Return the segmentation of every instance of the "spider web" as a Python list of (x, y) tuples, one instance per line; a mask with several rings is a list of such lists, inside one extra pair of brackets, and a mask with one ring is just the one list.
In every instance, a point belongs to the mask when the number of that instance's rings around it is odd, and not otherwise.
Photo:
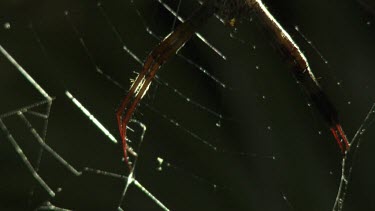
[(254, 16), (245, 19), (235, 28), (225, 27), (220, 20), (213, 18), (180, 50), (178, 55), (164, 65), (138, 108), (128, 129), (130, 144), (137, 153), (134, 173), (130, 175), (123, 161), (115, 117), (115, 111), (143, 64), (143, 60), (157, 43), (173, 30), (180, 21), (187, 18), (200, 3), (155, 0), (151, 1), (114, 1), (110, 2), (74, 1), (23, 3), (2, 3), (1, 8), (1, 94), (2, 104), (0, 108), (1, 146), (1, 210), (250, 210), (371, 210), (375, 206), (372, 201), (374, 191), (371, 145), (374, 136), (372, 122), (374, 94), (373, 51), (374, 17), (368, 12), (371, 6), (360, 7), (367, 1), (330, 4), (313, 1), (278, 3), (267, 2), (271, 10), (305, 51), (314, 72), (327, 93), (338, 108), (345, 130), (352, 139), (352, 150), (343, 160), (330, 133), (301, 91), (271, 38)]

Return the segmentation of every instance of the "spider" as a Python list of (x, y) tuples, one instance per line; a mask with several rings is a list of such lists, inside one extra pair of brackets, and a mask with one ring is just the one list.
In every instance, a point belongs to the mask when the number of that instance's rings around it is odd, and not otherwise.
[(339, 121), (338, 117), (338, 113), (333, 105), (320, 86), (310, 68), (307, 59), (291, 37), (271, 14), (261, 0), (206, 0), (192, 15), (189, 19), (182, 23), (172, 32), (168, 35), (151, 51), (146, 60), (141, 71), (133, 82), (128, 93), (122, 102), (116, 113), (117, 121), (122, 142), (124, 161), (132, 171), (132, 167), (128, 159), (128, 152), (134, 156), (138, 155), (127, 145), (126, 136), (126, 128), (137, 106), (147, 91), (157, 72), (163, 64), (175, 54), (176, 54), (193, 35), (197, 29), (216, 13), (225, 17), (225, 20), (229, 20), (229, 25), (233, 25), (235, 18), (251, 11), (255, 12), (268, 30), (272, 33), (285, 56), (289, 60), (292, 65), (292, 72), (298, 81), (302, 86), (319, 113), (327, 124), (337, 143), (342, 153), (344, 153), (349, 149), (350, 145)]

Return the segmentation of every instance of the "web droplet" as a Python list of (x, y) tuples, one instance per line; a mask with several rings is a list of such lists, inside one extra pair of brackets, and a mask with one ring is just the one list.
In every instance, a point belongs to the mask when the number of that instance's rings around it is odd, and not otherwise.
[(162, 165), (164, 161), (164, 159), (159, 157), (158, 156), (157, 161), (159, 165), (157, 169), (158, 171), (162, 171), (163, 169), (162, 170)]
[(158, 156), (157, 160), (160, 166), (161, 164), (162, 166), (162, 164), (164, 161), (164, 159), (159, 157)]
[(7, 23), (4, 23), (4, 29), (8, 30), (8, 28), (9, 30), (11, 26), (9, 22), (5, 22)]
[(218, 121), (216, 124), (217, 127), (221, 127), (221, 121)]

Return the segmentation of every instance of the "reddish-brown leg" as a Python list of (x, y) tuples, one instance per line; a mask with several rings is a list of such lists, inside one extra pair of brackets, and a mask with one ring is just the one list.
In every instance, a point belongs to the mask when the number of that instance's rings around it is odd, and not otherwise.
[(348, 141), (346, 136), (343, 130), (341, 125), (339, 124), (337, 124), (336, 127), (338, 129), (339, 133), (340, 134), (345, 145), (345, 151), (347, 151), (350, 147), (349, 141)]
[(350, 146), (350, 145), (344, 132), (341, 125), (340, 124), (336, 124), (335, 127), (331, 127), (330, 129), (337, 143), (340, 148), (342, 153), (344, 153), (349, 150)]
[(144, 95), (147, 91), (157, 71), (161, 66), (164, 63), (178, 51), (192, 36), (198, 27), (206, 22), (206, 20), (214, 14), (215, 10), (215, 0), (208, 0), (195, 12), (191, 18), (177, 27), (175, 31), (167, 36), (148, 56), (142, 70), (132, 85), (126, 97), (125, 97), (116, 113), (117, 121), (122, 142), (123, 147), (124, 159), (130, 170), (132, 170), (132, 167), (128, 160), (128, 152), (136, 156), (134, 152), (128, 148), (126, 140), (126, 132), (127, 126), (137, 106)]

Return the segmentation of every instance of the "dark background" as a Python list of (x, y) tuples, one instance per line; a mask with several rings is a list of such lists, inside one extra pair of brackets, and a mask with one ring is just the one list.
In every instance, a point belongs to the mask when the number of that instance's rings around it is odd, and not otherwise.
[[(162, 67), (158, 75), (173, 88), (154, 82), (134, 117), (148, 126), (136, 169), (136, 179), (168, 207), (172, 210), (331, 210), (334, 203), (341, 174), (341, 156), (335, 141), (318, 113), (308, 106), (308, 100), (290, 73), (290, 69), (271, 37), (253, 15), (252, 21), (239, 22), (235, 36), (245, 42), (240, 42), (229, 37), (235, 31), (213, 18), (199, 30), (212, 44), (228, 57), (226, 62), (195, 37), (179, 52), (205, 68), (213, 75), (229, 86), (225, 90), (196, 68), (177, 56)], [(64, 94), (67, 89), (118, 138), (115, 112), (130, 83), (130, 78), (135, 78), (141, 66), (122, 49), (123, 44), (143, 61), (159, 41), (146, 32), (144, 24), (162, 38), (171, 31), (174, 19), (157, 1), (135, 1), (141, 15), (137, 15), (135, 7), (127, 1), (102, 1), (102, 8), (118, 31), (123, 43), (116, 37), (94, 1), (42, 1), (14, 0), (0, 2), (0, 43), (55, 100), (53, 101), (46, 142), (72, 165), (78, 169), (88, 167), (126, 175), (128, 170), (121, 160), (122, 153), (120, 145), (111, 143)], [(265, 2), (271, 11), (304, 51), (319, 82), (338, 109), (343, 126), (348, 136), (352, 138), (374, 101), (375, 79), (374, 40), (375, 30), (374, 3), (369, 0), (340, 0), (269, 1)], [(122, 180), (86, 172), (80, 177), (74, 176), (48, 153), (44, 153), (40, 166), (40, 175), (58, 195), (51, 199), (33, 179), (5, 135), (0, 133), (0, 210), (34, 210), (46, 201), (63, 208), (77, 210), (116, 210), (124, 184)], [(374, 145), (374, 126), (369, 126), (353, 165), (353, 172), (343, 210), (375, 210), (374, 156), (372, 152)], [(4, 56), (0, 56), (0, 114), (43, 100), (42, 96), (29, 84)], [(18, 117), (13, 115), (2, 119), (31, 162), (35, 164), (39, 148), (38, 144)], [(135, 186), (131, 186), (122, 205), (123, 210), (158, 210), (161, 209)], [(174, 87), (200, 104), (224, 116), (222, 120), (188, 102), (172, 92)], [(199, 5), (194, 1), (183, 0), (180, 13), (185, 18)], [(95, 64), (104, 72), (123, 86), (125, 91), (95, 71)], [(297, 26), (327, 60), (327, 65), (312, 46), (293, 28)], [(42, 119), (29, 116), (33, 126), (40, 131), (43, 125)], [(195, 134), (219, 149), (214, 150), (190, 134)], [(158, 170), (157, 156), (163, 158), (162, 172)], [(141, 133), (138, 129), (129, 136), (136, 141)], [(91, 59), (80, 43), (80, 36), (85, 41)], [(172, 119), (184, 127), (177, 127), (170, 123)], [(177, 8), (177, 1), (168, 1), (173, 8)], [(35, 186), (34, 197), (29, 194)], [(69, 17), (64, 15), (64, 11), (69, 11)], [(5, 23), (11, 24), (6, 30)]]

